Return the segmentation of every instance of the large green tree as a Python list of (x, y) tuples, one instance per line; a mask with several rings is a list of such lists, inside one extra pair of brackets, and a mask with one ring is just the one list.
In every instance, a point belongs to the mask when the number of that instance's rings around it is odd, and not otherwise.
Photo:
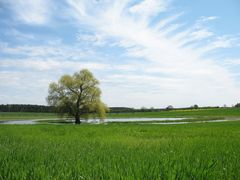
[(99, 87), (99, 82), (88, 69), (84, 69), (79, 72), (74, 73), (72, 76), (68, 75), (63, 75), (56, 84), (55, 82), (49, 84), (49, 94), (47, 98), (47, 101), (49, 105), (55, 106), (57, 111), (62, 115), (67, 114), (75, 118), (75, 123), (80, 125), (81, 121), (80, 118), (83, 116), (87, 116), (91, 113), (98, 116), (102, 121), (105, 117), (105, 113), (107, 110), (107, 106), (102, 102), (100, 97), (101, 95), (101, 91)]

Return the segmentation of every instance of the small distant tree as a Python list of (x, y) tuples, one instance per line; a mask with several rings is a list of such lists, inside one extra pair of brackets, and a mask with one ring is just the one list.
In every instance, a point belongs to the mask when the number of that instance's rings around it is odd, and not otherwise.
[(237, 103), (235, 106), (235, 107), (240, 108), (240, 103)]
[(63, 75), (56, 84), (55, 81), (49, 85), (49, 94), (47, 98), (48, 104), (56, 107), (57, 112), (61, 115), (67, 114), (75, 118), (75, 124), (81, 124), (80, 118), (84, 116), (87, 117), (91, 113), (96, 115), (102, 120), (104, 119), (106, 111), (108, 110), (107, 106), (102, 102), (100, 97), (101, 93), (99, 86), (99, 82), (88, 69), (84, 69), (79, 72), (74, 73), (72, 76), (68, 75)]
[(196, 104), (191, 107), (194, 109), (198, 109), (200, 107)]
[(152, 112), (154, 112), (155, 108), (154, 110), (154, 107), (151, 107), (150, 110)]
[(171, 110), (175, 108), (171, 105), (170, 105), (166, 107), (166, 110)]
[(141, 107), (140, 111), (143, 112), (147, 111), (147, 108), (143, 106), (144, 107)]

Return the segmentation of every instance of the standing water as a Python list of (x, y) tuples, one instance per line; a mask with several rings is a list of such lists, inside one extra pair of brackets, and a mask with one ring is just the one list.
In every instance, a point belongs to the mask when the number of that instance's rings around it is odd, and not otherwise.
[[(36, 119), (34, 120), (16, 120), (0, 121), (0, 124), (32, 124), (49, 123), (49, 124), (56, 123), (72, 123), (70, 122), (74, 123), (74, 120), (70, 120), (56, 119)], [(114, 118), (110, 119), (106, 119), (105, 118), (104, 123), (119, 122), (135, 122), (158, 121), (173, 121), (187, 119), (185, 118)], [(97, 119), (90, 119), (88, 120), (84, 120), (81, 122), (86, 123), (97, 124), (101, 122)], [(51, 120), (51, 122), (48, 121), (44, 122), (44, 120)], [(57, 120), (59, 120), (62, 122), (57, 121)], [(56, 120), (56, 122), (54, 122), (55, 120)]]

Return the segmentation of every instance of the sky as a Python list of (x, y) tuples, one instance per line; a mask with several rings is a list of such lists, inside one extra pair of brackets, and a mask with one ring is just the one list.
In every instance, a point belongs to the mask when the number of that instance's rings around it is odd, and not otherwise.
[(199, 1), (179, 0), (44, 0), (0, 0), (0, 104), (41, 104), (46, 105), (46, 98), (48, 94), (48, 86), (50, 82), (56, 82), (64, 74), (72, 74), (84, 68), (89, 69), (100, 82), (100, 87), (102, 91), (102, 99), (108, 106), (142, 107), (150, 107), (161, 108), (170, 105), (177, 107), (187, 107), (197, 104), (201, 106), (231, 106), (240, 101), (240, 0), (203, 0)]

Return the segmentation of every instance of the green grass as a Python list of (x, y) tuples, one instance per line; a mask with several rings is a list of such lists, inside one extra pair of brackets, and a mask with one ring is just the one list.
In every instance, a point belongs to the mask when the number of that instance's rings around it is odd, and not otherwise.
[[(107, 114), (107, 118), (156, 118), (173, 117), (171, 118), (178, 117), (214, 117), (218, 117), (222, 118), (227, 117), (240, 117), (240, 108), (215, 108), (213, 109), (203, 109), (183, 110), (173, 110), (169, 111), (151, 112), (146, 112), (126, 113), (109, 113)], [(59, 116), (53, 113), (30, 113), (20, 112), (6, 113), (0, 112), (0, 120), (9, 120), (16, 119), (14, 120), (21, 119), (40, 119), (55, 118), (59, 118)]]
[(176, 125), (148, 125), (126, 124), (92, 125), (0, 125), (0, 179), (109, 179), (238, 179), (240, 176), (240, 121), (234, 122), (194, 124)]
[(177, 117), (240, 117), (240, 108), (216, 108), (212, 109), (202, 109), (182, 110), (172, 110), (168, 111), (152, 112), (146, 112), (126, 113), (109, 113), (107, 117), (112, 118), (134, 118), (132, 117), (141, 118), (145, 118), (143, 117), (150, 118), (155, 118), (159, 117), (159, 118), (163, 117), (168, 117), (172, 118)]

